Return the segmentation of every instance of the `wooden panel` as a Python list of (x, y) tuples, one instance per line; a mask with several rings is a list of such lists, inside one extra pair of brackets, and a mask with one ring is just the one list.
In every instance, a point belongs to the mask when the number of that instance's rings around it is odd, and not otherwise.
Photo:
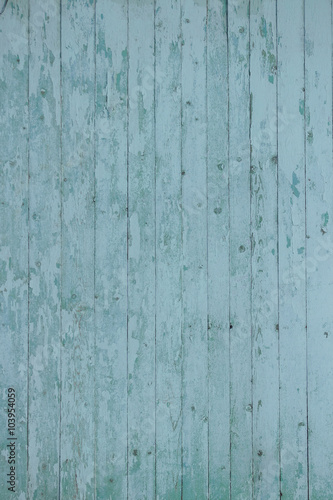
[(207, 117), (206, 100), (206, 2), (201, 0), (195, 2), (184, 0), (182, 5), (182, 171), (183, 245), (183, 270), (182, 274), (183, 292), (183, 385), (182, 434), (183, 460), (182, 464), (183, 476), (183, 499), (207, 498), (208, 492), (208, 360), (207, 329), (207, 209), (207, 150), (206, 121)]
[[(116, 0), (45, 0), (12, 0), (0, 16), (0, 83), (1, 99), (0, 176), (0, 286), (2, 406), (6, 411), (9, 386), (16, 389), (16, 477), (14, 498), (203, 499), (330, 498), (333, 489), (331, 469), (333, 441), (332, 238), (332, 0)], [(7, 498), (8, 446), (7, 411), (1, 413), (1, 498)]]
[[(28, 375), (28, 265), (28, 234), (29, 200), (28, 175), (29, 171), (28, 156), (28, 134), (29, 130), (28, 103), (29, 99), (28, 82), (28, 3), (20, 0), (0, 18), (0, 43), (1, 47), (0, 80), (1, 97), (0, 102), (0, 119), (1, 123), (0, 146), (1, 177), (0, 182), (0, 253), (1, 279), (0, 283), (1, 351), (0, 371), (1, 381), (1, 497), (6, 498), (25, 496), (27, 489), (27, 424), (29, 380)], [(15, 390), (15, 415), (16, 423), (14, 436), (8, 433), (8, 418), (12, 418), (3, 410), (8, 408), (8, 388)], [(7, 483), (11, 464), (15, 469), (15, 494), (7, 489), (13, 486)], [(15, 438), (15, 464), (8, 463), (10, 449), (6, 446), (11, 443), (10, 437)]]
[(229, 498), (230, 476), (229, 382), (229, 224), (228, 165), (228, 82), (227, 39), (227, 3), (213, 0), (208, 1), (207, 38), (207, 160), (208, 164), (207, 181), (208, 212), (207, 217), (208, 247), (208, 286), (207, 291), (208, 313), (209, 384), (209, 451), (208, 455), (209, 465), (209, 499)]
[(94, 102), (95, 76), (94, 3), (89, 0), (62, 1), (61, 37), (62, 61), (62, 220), (62, 340), (61, 372), (62, 382), (61, 405), (61, 496), (73, 498), (91, 498), (94, 492), (94, 382), (95, 375), (94, 344), (94, 209), (95, 200), (94, 177)]
[(306, 113), (304, 107), (304, 7), (302, 2), (292, 1), (283, 1), (278, 4), (277, 16), (278, 34), (278, 73), (277, 77), (278, 91), (278, 112), (277, 116), (278, 128), (278, 173), (279, 195), (278, 203), (279, 237), (279, 324), (280, 346), (280, 404), (281, 426), (280, 434), (281, 478), (281, 491), (284, 498), (307, 498), (307, 424), (306, 379), (306, 305), (305, 254), (306, 243), (305, 232), (305, 169), (304, 146), (304, 122)]
[(29, 299), (29, 367), (30, 371), (29, 388), (29, 487), (28, 492), (31, 497), (57, 498), (59, 483), (59, 458), (60, 344), (61, 243), (61, 197), (60, 128), (61, 123), (60, 100), (60, 6), (31, 2), (30, 13), (29, 98), (30, 146), (29, 189), (29, 261), (30, 278)]
[(96, 348), (96, 498), (125, 498), (127, 494), (127, 301), (127, 75), (128, 63), (127, 40), (127, 4), (125, 0), (113, 4), (112, 10), (108, 1), (99, 0), (96, 4), (96, 178), (96, 251), (95, 274)]
[(251, 51), (250, 62), (251, 134), (251, 221), (252, 243), (252, 331), (253, 381), (253, 458), (254, 498), (278, 498), (280, 494), (279, 433), (279, 335), (278, 312), (278, 258), (277, 177), (277, 127), (276, 74), (277, 70), (276, 49), (276, 1), (268, 0), (264, 2), (255, 1), (250, 7), (250, 45)]
[(155, 185), (154, 88), (154, 0), (148, 0), (144, 2), (129, 2), (129, 88), (129, 104), (128, 143), (129, 147), (128, 168), (128, 310), (128, 498), (153, 498), (155, 493), (155, 369), (155, 262), (156, 258), (155, 235), (155, 212), (156, 208)]
[(179, 0), (168, 2), (160, 1), (156, 2), (156, 16), (155, 20), (156, 40), (155, 90), (156, 136), (156, 313), (156, 485), (156, 498), (169, 498), (173, 500), (181, 499), (181, 432), (182, 346), (181, 329), (182, 311), (181, 278), (182, 223), (181, 206), (181, 111), (180, 103), (181, 95), (181, 73), (180, 4)]
[(331, 30), (331, 2), (327, 0), (322, 1), (319, 9), (316, 3), (305, 0), (305, 107), (307, 115), (306, 128), (306, 215), (307, 237), (306, 253), (307, 263), (306, 271), (307, 283), (307, 339), (308, 383), (308, 435), (309, 457), (309, 498), (330, 498), (333, 485), (331, 470), (333, 439), (333, 374), (332, 357), (333, 350), (332, 267), (333, 263), (332, 250), (333, 185), (332, 174), (332, 91)]
[(251, 377), (252, 373), (251, 340), (251, 225), (250, 170), (250, 97), (249, 90), (250, 68), (249, 64), (250, 60), (249, 41), (250, 37), (249, 4), (248, 0), (243, 0), (229, 4), (228, 19), (229, 87), (229, 155), (230, 159), (229, 172), (230, 202), (230, 368), (230, 388), (231, 498), (251, 499), (252, 491), (252, 392)]

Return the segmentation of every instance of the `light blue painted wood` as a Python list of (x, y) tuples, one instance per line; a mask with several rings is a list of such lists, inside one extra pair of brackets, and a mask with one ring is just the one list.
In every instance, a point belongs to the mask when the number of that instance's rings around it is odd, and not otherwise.
[(168, 2), (160, 1), (156, 3), (155, 29), (156, 45), (155, 89), (156, 152), (156, 334), (156, 498), (181, 499), (182, 431), (182, 403), (181, 399), (182, 387), (182, 268), (182, 260), (181, 161), (181, 38), (181, 16), (179, 0)]
[(228, 16), (229, 107), (229, 148), (230, 228), (230, 371), (230, 437), (231, 463), (231, 498), (247, 499), (252, 497), (252, 388), (251, 379), (252, 373), (251, 336), (251, 226), (250, 155), (250, 46), (249, 1), (234, 2), (229, 5)]
[(207, 194), (207, 234), (208, 240), (207, 251), (208, 267), (207, 271), (208, 333), (209, 390), (208, 467), (209, 499), (229, 498), (230, 480), (230, 449), (229, 402), (229, 235), (228, 156), (228, 82), (227, 37), (227, 2), (210, 0), (208, 4), (207, 33)]
[(29, 144), (30, 148), (29, 175), (29, 269), (30, 273), (29, 288), (29, 429), (28, 497), (33, 498), (57, 498), (59, 483), (59, 455), (60, 349), (60, 305), (61, 283), (61, 188), (60, 143), (61, 120), (60, 105), (60, 5), (42, 6), (38, 3), (31, 1), (29, 21), (30, 41), (29, 66), (29, 125), (30, 129)]
[(332, 191), (333, 187), (332, 176), (332, 83), (331, 2), (327, 0), (321, 1), (320, 8), (309, 0), (305, 0), (305, 107), (307, 115), (306, 131), (306, 217), (307, 237), (306, 252), (307, 266), (306, 270), (307, 284), (307, 351), (308, 373), (308, 424), (309, 468), (309, 498), (330, 498), (333, 487), (333, 479), (330, 473), (332, 461), (333, 433), (333, 396), (332, 377), (333, 325), (332, 302), (333, 295), (331, 273), (333, 261), (332, 256), (332, 222), (333, 210)]
[(206, 37), (207, 31), (206, 2), (202, 0), (193, 1), (183, 0), (182, 6), (182, 179), (183, 239), (183, 271), (182, 275), (183, 291), (183, 389), (182, 437), (183, 457), (182, 467), (183, 479), (183, 500), (189, 500), (208, 497), (208, 389), (207, 272), (207, 142), (206, 57)]
[(251, 221), (252, 243), (252, 322), (253, 432), (253, 470), (254, 488), (253, 495), (255, 499), (279, 498), (280, 490), (279, 425), (280, 421), (279, 402), (279, 372), (278, 275), (277, 159), (276, 42), (276, 1), (268, 0), (264, 2), (257, 1), (250, 4), (250, 59), (251, 125)]
[(331, 457), (333, 438), (331, 271), (333, 250), (331, 238), (332, 196), (332, 1), (258, 0), (68, 0), (47, 2), (12, 0), (0, 18), (0, 119), (1, 349), (0, 357), (2, 408), (6, 408), (7, 388), (13, 386), (17, 392), (16, 493), (8, 492), (7, 412), (1, 412), (0, 498), (119, 499), (280, 499), (330, 499), (332, 490)]
[[(0, 374), (1, 378), (1, 466), (0, 472), (1, 496), (5, 498), (24, 498), (27, 490), (27, 466), (28, 362), (28, 268), (29, 263), (28, 246), (29, 190), (28, 185), (29, 157), (28, 74), (28, 3), (21, 1), (6, 11), (6, 17), (0, 17), (0, 44), (1, 48), (0, 79), (0, 119), (1, 123), (0, 146), (1, 155), (0, 200), (0, 254), (1, 278), (0, 282), (1, 354)], [(4, 411), (8, 406), (8, 388), (14, 388), (16, 396), (15, 411), (16, 418), (15, 475), (16, 480), (15, 493), (8, 491), (7, 475), (10, 471), (7, 449), (8, 439), (8, 414)]]
[(128, 47), (129, 55), (128, 90), (129, 94), (128, 129), (128, 239), (128, 421), (128, 498), (154, 498), (156, 484), (155, 479), (155, 396), (156, 392), (155, 349), (155, 263), (156, 259), (155, 226), (156, 202), (154, 111), (154, 0), (148, 0), (144, 2), (129, 2), (129, 36)]
[(280, 358), (280, 419), (281, 488), (283, 498), (307, 498), (307, 412), (306, 389), (306, 298), (305, 263), (306, 234), (305, 229), (305, 169), (304, 146), (304, 122), (306, 115), (304, 107), (304, 59), (303, 55), (304, 39), (304, 2), (282, 1), (277, 4), (278, 54), (277, 94), (278, 102), (278, 173), (279, 195), (278, 205), (279, 227), (279, 312)]
[(96, 476), (96, 498), (126, 498), (127, 494), (127, 299), (127, 78), (128, 62), (127, 39), (127, 1), (116, 2), (110, 10), (110, 2), (99, 0), (96, 4), (96, 197), (96, 251), (95, 274), (96, 344)]
[(95, 210), (94, 167), (95, 53), (94, 21), (95, 17), (94, 4), (91, 0), (62, 1), (61, 36), (62, 68), (61, 80), (62, 90), (62, 269), (62, 337), (61, 372), (61, 439), (60, 443), (61, 477), (60, 494), (62, 498), (88, 499), (93, 497), (95, 486), (95, 449), (94, 416), (95, 412), (94, 389), (95, 369), (94, 346), (95, 342), (94, 321), (94, 263), (94, 214)]

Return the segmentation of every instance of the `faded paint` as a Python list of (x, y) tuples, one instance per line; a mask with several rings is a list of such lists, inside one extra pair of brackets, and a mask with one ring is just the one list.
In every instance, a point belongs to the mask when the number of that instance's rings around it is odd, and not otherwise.
[(12, 0), (0, 18), (1, 198), (0, 286), (2, 407), (6, 409), (7, 387), (17, 389), (17, 493), (7, 496), (7, 413), (1, 412), (1, 498), (120, 499), (198, 500), (291, 498), (328, 499), (333, 487), (330, 465), (333, 446), (333, 342), (332, 287), (333, 245), (330, 234), (333, 208), (332, 151), (332, 109), (331, 0), (245, 0), (73, 0), (54, 2)]

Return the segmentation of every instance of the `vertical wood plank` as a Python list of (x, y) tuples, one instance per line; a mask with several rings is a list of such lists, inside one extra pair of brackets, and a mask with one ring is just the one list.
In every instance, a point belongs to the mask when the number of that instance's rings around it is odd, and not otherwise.
[(230, 164), (229, 168), (230, 202), (230, 389), (231, 473), (231, 497), (247, 499), (252, 497), (252, 439), (251, 330), (251, 203), (250, 192), (250, 103), (249, 86), (250, 70), (249, 65), (250, 53), (249, 42), (250, 36), (249, 13), (249, 0), (230, 2), (228, 13), (229, 80), (229, 104), (230, 108), (229, 129), (229, 146)]
[(32, 498), (57, 498), (59, 482), (59, 414), (60, 392), (59, 381), (60, 377), (60, 313), (61, 217), (60, 114), (60, 8), (58, 4), (31, 2), (30, 11), (29, 99), (30, 142), (29, 195), (29, 260), (30, 264), (29, 315), (30, 340), (29, 345), (29, 465), (29, 482), (28, 495)]
[(127, 368), (126, 364), (127, 352), (127, 68), (128, 64), (127, 43), (127, 0), (112, 3), (112, 9), (108, 0), (97, 0), (96, 5), (96, 143), (96, 258), (95, 266), (96, 294), (96, 475), (96, 498), (127, 498)]
[(96, 16), (97, 28), (97, 53), (96, 76), (97, 81), (96, 154), (96, 261), (95, 265), (96, 281), (96, 403), (97, 407), (96, 424), (96, 496), (121, 498), (127, 496), (127, 370), (125, 361), (127, 356), (127, 149), (127, 1), (116, 3), (111, 10), (108, 2), (98, 0)]
[(28, 90), (28, 2), (18, 1), (0, 17), (0, 43), (1, 47), (0, 82), (1, 93), (0, 108), (1, 133), (0, 138), (0, 222), (0, 280), (1, 354), (0, 363), (1, 385), (1, 408), (7, 409), (8, 388), (15, 388), (16, 400), (15, 408), (16, 422), (15, 435), (16, 439), (15, 488), (16, 493), (9, 491), (8, 477), (9, 469), (7, 450), (8, 438), (8, 414), (3, 409), (1, 413), (1, 474), (0, 481), (2, 498), (25, 497), (27, 489), (27, 428), (28, 354), (28, 210)]
[(251, 75), (250, 79), (251, 101), (251, 148), (252, 152), (251, 171), (252, 260), (252, 318), (253, 394), (253, 458), (254, 498), (280, 498), (279, 431), (279, 374), (278, 291), (278, 279), (277, 202), (277, 131), (276, 86), (276, 0), (251, 2), (250, 9)]
[(154, 128), (154, 0), (148, 0), (144, 2), (129, 1), (129, 111), (128, 136), (129, 146), (128, 169), (128, 215), (129, 219), (128, 266), (128, 498), (154, 498), (155, 492), (155, 163)]
[(333, 293), (331, 273), (333, 262), (332, 228), (333, 206), (332, 193), (333, 189), (332, 170), (332, 79), (331, 0), (325, 0), (318, 4), (305, 0), (305, 108), (307, 113), (306, 130), (306, 214), (307, 234), (306, 257), (307, 290), (308, 376), (308, 419), (309, 473), (309, 498), (329, 498), (333, 489), (332, 466), (333, 430), (333, 318), (332, 305)]
[(183, 449), (183, 499), (208, 498), (208, 356), (207, 333), (207, 161), (206, 57), (206, 1), (202, 0), (193, 1), (182, 0), (182, 31), (183, 35), (182, 62), (182, 157), (183, 235), (183, 399), (182, 445)]
[(280, 364), (281, 464), (281, 490), (283, 498), (307, 498), (307, 419), (306, 396), (306, 314), (305, 249), (306, 245), (305, 232), (305, 169), (304, 146), (304, 122), (306, 114), (304, 106), (304, 59), (303, 55), (304, 33), (304, 6), (302, 2), (281, 0), (277, 5), (278, 48), (278, 136), (279, 230), (279, 308)]
[(156, 447), (156, 499), (168, 498), (174, 500), (181, 498), (181, 381), (182, 355), (181, 322), (182, 316), (181, 283), (181, 249), (182, 227), (181, 204), (181, 46), (180, 26), (181, 17), (179, 0), (173, 0), (168, 3), (161, 0), (157, 0), (155, 24), (156, 36), (155, 102), (156, 124), (156, 299)]
[(94, 120), (94, 81), (95, 77), (94, 34), (94, 0), (69, 0), (62, 2), (62, 30), (61, 34), (62, 66), (62, 124), (63, 199), (62, 220), (63, 231), (62, 244), (62, 345), (61, 444), (61, 495), (73, 498), (92, 498), (94, 494), (94, 298)]
[(209, 361), (209, 499), (216, 500), (222, 498), (229, 499), (230, 479), (229, 375), (229, 203), (228, 180), (228, 81), (227, 26), (227, 1), (208, 0), (207, 36), (207, 78), (208, 156), (208, 211), (207, 220), (208, 242), (208, 325)]

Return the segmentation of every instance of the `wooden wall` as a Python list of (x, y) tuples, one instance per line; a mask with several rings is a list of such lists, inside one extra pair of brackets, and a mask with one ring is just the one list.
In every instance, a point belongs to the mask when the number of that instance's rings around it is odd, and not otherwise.
[[(332, 0), (10, 0), (0, 19), (0, 255), (1, 499), (202, 500), (329, 500), (333, 498), (333, 296), (332, 43)], [(8, 490), (9, 450), (15, 440), (15, 493)], [(8, 388), (15, 390), (15, 433), (8, 430)]]

